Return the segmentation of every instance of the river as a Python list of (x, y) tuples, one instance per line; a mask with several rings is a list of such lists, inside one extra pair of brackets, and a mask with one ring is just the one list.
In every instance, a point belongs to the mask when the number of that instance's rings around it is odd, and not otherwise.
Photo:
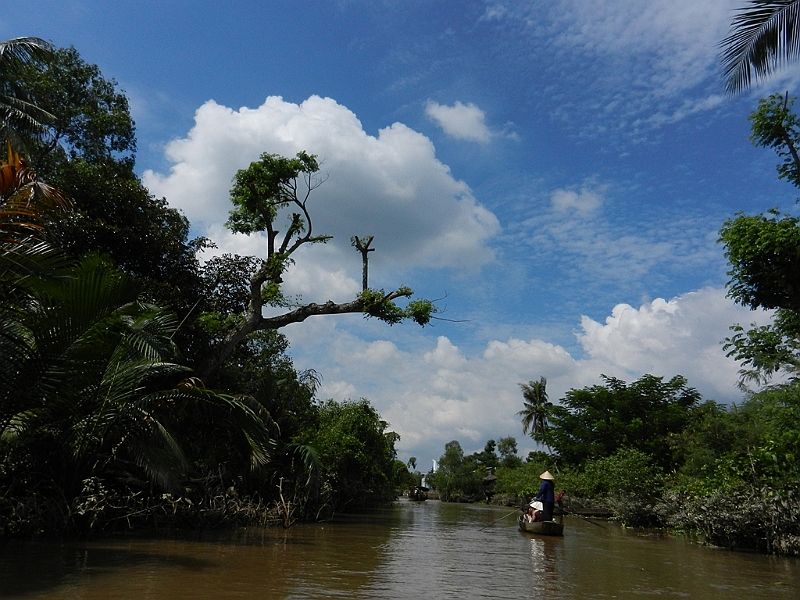
[(225, 533), (138, 535), (87, 542), (6, 543), (0, 546), (0, 598), (95, 599), (195, 599), (254, 598), (267, 599), (520, 598), (574, 599), (662, 597), (723, 600), (800, 598), (800, 559), (731, 552), (692, 544), (676, 537), (625, 530), (612, 523), (566, 518), (564, 538), (535, 537), (518, 531), (510, 509), (429, 501), (416, 504), (403, 500), (367, 515), (343, 516), (331, 523), (298, 525), (288, 530), (256, 528)]

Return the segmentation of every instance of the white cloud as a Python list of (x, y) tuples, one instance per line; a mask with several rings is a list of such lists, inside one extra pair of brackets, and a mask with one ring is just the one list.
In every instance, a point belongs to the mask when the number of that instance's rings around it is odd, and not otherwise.
[[(545, 97), (559, 100), (546, 108), (550, 114), (577, 129), (586, 137), (603, 136), (608, 145), (608, 134), (616, 131), (624, 135), (626, 140), (644, 140), (652, 130), (699, 112), (712, 110), (723, 104), (722, 85), (719, 73), (719, 42), (728, 34), (734, 10), (742, 5), (738, 0), (651, 0), (633, 3), (628, 0), (599, 0), (589, 3), (582, 0), (554, 0), (546, 3), (529, 1), (490, 4), (480, 21), (503, 30), (498, 33), (520, 45), (518, 53), (544, 65), (559, 64), (559, 77), (549, 88)], [(800, 70), (793, 67), (792, 72), (796, 82)]]
[[(549, 194), (549, 210), (529, 210), (527, 218), (508, 226), (508, 239), (533, 253), (539, 262), (558, 269), (558, 276), (547, 282), (551, 287), (593, 297), (603, 294), (607, 302), (613, 302), (622, 295), (635, 297), (647, 293), (670, 277), (691, 271), (706, 273), (710, 283), (721, 279), (724, 273), (724, 259), (718, 248), (717, 233), (722, 216), (688, 208), (678, 215), (655, 206), (642, 206), (636, 202), (636, 189), (627, 190), (590, 180), (578, 186), (558, 189)], [(635, 220), (625, 213), (626, 206), (636, 206)]]
[[(739, 3), (734, 0), (652, 0), (634, 5), (624, 0), (602, 0), (588, 4), (579, 0), (561, 0), (552, 4), (552, 14), (562, 28), (555, 38), (556, 44), (587, 56), (608, 57), (620, 66), (626, 65), (628, 70), (615, 73), (617, 77), (633, 79), (656, 96), (669, 96), (697, 85), (716, 69), (717, 44), (728, 32), (732, 11)], [(648, 70), (631, 68), (643, 58), (648, 66)]]
[(453, 106), (442, 105), (432, 101), (428, 101), (425, 108), (426, 115), (436, 122), (447, 135), (456, 139), (486, 143), (490, 141), (492, 134), (485, 123), (485, 112), (472, 103), (463, 104), (459, 101), (455, 102)]
[(720, 289), (706, 288), (668, 300), (656, 299), (637, 308), (624, 304), (616, 305), (603, 325), (584, 316), (581, 322), (582, 333), (577, 337), (592, 362), (606, 363), (633, 374), (681, 374), (687, 377), (691, 384), (702, 388), (705, 393), (717, 399), (729, 400), (734, 392), (739, 367), (733, 360), (726, 358), (721, 345), (724, 338), (730, 335), (729, 327), (738, 321), (748, 325), (754, 321), (764, 324), (769, 321), (769, 312), (752, 312), (733, 305)]
[[(228, 194), (233, 175), (264, 152), (292, 156), (302, 149), (319, 156), (327, 181), (312, 193), (310, 205), (315, 232), (333, 235), (331, 260), (353, 253), (349, 245), (351, 235), (374, 235), (377, 252), (370, 257), (375, 265), (407, 269), (423, 266), (476, 269), (495, 258), (487, 242), (500, 230), (496, 216), (478, 203), (465, 183), (453, 178), (448, 167), (437, 159), (431, 140), (398, 122), (379, 131), (377, 137), (366, 134), (356, 115), (330, 98), (311, 97), (298, 105), (270, 96), (261, 107), (235, 110), (208, 101), (196, 111), (195, 124), (185, 138), (172, 141), (166, 147), (166, 158), (173, 164), (168, 174), (146, 171), (142, 178), (153, 194), (166, 197), (171, 205), (181, 209), (194, 225), (207, 234), (220, 235), (219, 225), (225, 221), (230, 208)], [(229, 246), (254, 246), (253, 241), (239, 242), (224, 234), (218, 241)]]
[(554, 210), (558, 212), (565, 212), (571, 209), (579, 213), (592, 213), (601, 206), (602, 200), (601, 194), (597, 191), (584, 188), (579, 191), (562, 189), (554, 191), (551, 197), (551, 204)]
[(538, 339), (488, 340), (482, 352), (466, 353), (445, 336), (432, 339), (421, 329), (397, 342), (380, 341), (366, 342), (344, 331), (342, 321), (320, 320), (287, 330), (297, 361), (309, 360), (325, 376), (319, 395), (341, 399), (365, 396), (371, 400), (381, 414), (402, 437), (398, 447), (402, 456), (415, 455), (422, 461), (439, 458), (446, 442), (457, 438), (468, 452), (480, 450), (487, 439), (515, 435), (522, 451), (532, 442), (523, 439), (517, 412), (522, 406), (519, 384), (545, 375), (551, 400), (561, 399), (566, 391), (600, 383), (601, 373), (631, 382), (647, 373), (668, 378), (681, 373), (708, 399), (729, 402), (742, 399), (736, 386), (738, 365), (725, 357), (721, 345), (733, 323), (767, 322), (767, 313), (754, 313), (733, 304), (722, 289), (708, 288), (667, 300), (657, 299), (636, 308), (626, 305), (616, 305), (603, 324), (584, 316), (578, 339), (586, 355), (582, 357), (571, 356), (563, 347)]

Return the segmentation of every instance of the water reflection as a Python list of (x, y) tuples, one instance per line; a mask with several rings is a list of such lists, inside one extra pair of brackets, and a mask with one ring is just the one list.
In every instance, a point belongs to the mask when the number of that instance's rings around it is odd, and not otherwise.
[(299, 599), (336, 598), (372, 599), (430, 595), (448, 598), (523, 598), (542, 595), (548, 599), (605, 598), (651, 595), (705, 599), (800, 598), (800, 560), (734, 553), (695, 546), (673, 537), (638, 534), (610, 525), (600, 528), (580, 519), (566, 519), (564, 538), (539, 537), (518, 532), (514, 515), (501, 519), (509, 511), (492, 507), (405, 501), (365, 515), (343, 517), (332, 523), (296, 526), (291, 529), (253, 529), (213, 535), (132, 536), (89, 543), (58, 543), (8, 544), (0, 547), (0, 598), (122, 598), (276, 598)]
[(536, 576), (537, 582), (534, 587), (543, 591), (546, 598), (554, 597), (558, 589), (558, 579), (556, 567), (557, 562), (556, 553), (556, 545), (562, 541), (558, 538), (539, 536), (530, 536), (530, 544), (531, 572)]

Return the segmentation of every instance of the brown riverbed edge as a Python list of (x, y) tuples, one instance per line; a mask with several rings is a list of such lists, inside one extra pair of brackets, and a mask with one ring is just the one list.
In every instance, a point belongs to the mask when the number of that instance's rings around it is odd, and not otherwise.
[(42, 534), (54, 534), (72, 536), (102, 535), (135, 531), (154, 531), (170, 529), (203, 530), (258, 526), (286, 526), (301, 518), (300, 514), (288, 514), (291, 521), (287, 521), (286, 508), (274, 503), (266, 503), (255, 497), (240, 498), (223, 494), (206, 497), (199, 501), (165, 494), (158, 497), (145, 497), (136, 494), (128, 496), (95, 497), (83, 502), (74, 502), (69, 505), (50, 498), (31, 496), (20, 498), (0, 498), (0, 531), (5, 538), (32, 538)]

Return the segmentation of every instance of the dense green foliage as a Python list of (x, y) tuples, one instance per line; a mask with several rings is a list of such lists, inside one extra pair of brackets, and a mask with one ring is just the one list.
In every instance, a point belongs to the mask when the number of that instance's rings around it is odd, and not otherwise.
[[(728, 407), (712, 402), (699, 402), (699, 395), (679, 376), (667, 382), (647, 375), (631, 385), (606, 377), (606, 385), (569, 391), (551, 410), (552, 453), (530, 452), (527, 462), (506, 453), (496, 471), (495, 497), (506, 504), (520, 505), (539, 493), (542, 471), (554, 473), (556, 489), (565, 491), (564, 506), (567, 513), (584, 508), (603, 508), (627, 525), (669, 527), (699, 534), (706, 543), (788, 554), (800, 554), (800, 519), (797, 512), (800, 474), (800, 381), (773, 387), (747, 397), (741, 404)], [(448, 442), (434, 481), (444, 500), (479, 500), (480, 452), (466, 457), (457, 441)], [(517, 443), (511, 438), (502, 438), (502, 448), (508, 453)]]
[[(366, 506), (393, 499), (397, 487), (406, 481), (396, 481), (406, 470), (402, 461), (397, 461), (394, 445), (400, 436), (387, 430), (388, 425), (366, 399), (340, 403), (329, 400), (320, 406), (317, 415), (317, 426), (303, 435), (304, 441), (316, 449), (323, 467), (325, 482), (331, 491), (330, 501), (334, 510)], [(395, 462), (402, 464), (402, 472), (395, 469)]]
[(665, 383), (661, 377), (646, 375), (629, 385), (619, 379), (604, 376), (605, 385), (569, 391), (559, 404), (550, 410), (550, 425), (544, 440), (566, 464), (579, 464), (589, 460), (610, 456), (620, 448), (633, 448), (650, 455), (661, 466), (667, 468), (672, 462), (670, 439), (685, 427), (691, 410), (701, 398), (697, 391), (689, 387), (683, 377), (677, 376)]
[(485, 469), (481, 468), (475, 456), (465, 456), (459, 441), (454, 440), (445, 444), (445, 453), (439, 458), (438, 469), (431, 479), (431, 483), (437, 490), (442, 501), (474, 501), (482, 498), (482, 479), (485, 474)]
[[(319, 377), (312, 369), (298, 373), (287, 354), (288, 342), (275, 328), (253, 328), (220, 354), (218, 350), (252, 310), (252, 272), (268, 271), (274, 275), (259, 291), (259, 299), (273, 306), (293, 306), (280, 292), (280, 279), (289, 247), (278, 247), (268, 260), (225, 255), (201, 265), (195, 255), (207, 242), (188, 239), (189, 222), (163, 200), (152, 197), (133, 171), (136, 143), (126, 97), (92, 65), (85, 63), (74, 49), (28, 54), (19, 49), (19, 67), (4, 71), (0, 94), (19, 93), (32, 115), (48, 115), (37, 127), (22, 127), (5, 113), (0, 114), (36, 172), (14, 154), (1, 164), (4, 184), (0, 194), (0, 527), (8, 535), (30, 535), (42, 530), (74, 532), (157, 524), (198, 526), (280, 523), (287, 527), (299, 518), (323, 518), (336, 511), (388, 500), (414, 477), (394, 455), (397, 437), (366, 400), (350, 403), (316, 402)], [(249, 185), (241, 173), (233, 190), (235, 227), (246, 227)], [(309, 239), (310, 221), (292, 226), (285, 240)], [(199, 380), (197, 368), (212, 356), (216, 361), (212, 379)], [(280, 201), (261, 216), (268, 221), (280, 207)], [(309, 171), (314, 159), (304, 154)]]

